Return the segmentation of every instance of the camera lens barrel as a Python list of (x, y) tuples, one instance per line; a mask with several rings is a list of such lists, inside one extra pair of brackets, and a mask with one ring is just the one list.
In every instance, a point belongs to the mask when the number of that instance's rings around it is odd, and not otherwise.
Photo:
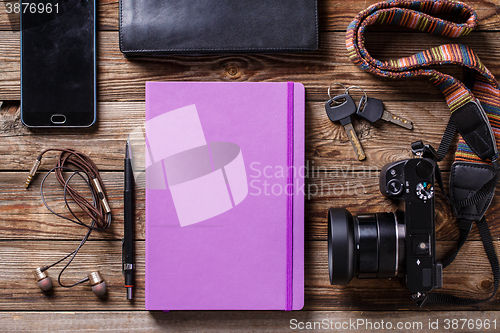
[(365, 215), (360, 218), (356, 217), (354, 221), (354, 228), (357, 247), (358, 264), (357, 275), (358, 278), (376, 278), (378, 273), (380, 252), (379, 254), (379, 228), (376, 217), (373, 213), (372, 215)]
[(361, 215), (356, 217), (354, 221), (358, 224), (359, 236), (357, 240), (358, 244), (359, 265), (357, 278), (389, 278), (398, 276), (399, 267), (403, 267), (401, 264), (404, 259), (404, 224), (399, 224), (395, 214), (391, 213), (377, 213), (375, 214)]
[(328, 212), (328, 233), (329, 269), (331, 284), (347, 284), (355, 275), (359, 278), (389, 278), (398, 276), (404, 266), (405, 230), (404, 217), (393, 213), (381, 213), (361, 215), (353, 217), (346, 209), (332, 209)]
[(347, 284), (354, 277), (357, 264), (356, 242), (354, 236), (354, 228), (353, 217), (350, 212), (345, 209), (340, 209), (330, 208), (328, 212), (328, 249), (329, 269), (330, 283), (338, 285)]

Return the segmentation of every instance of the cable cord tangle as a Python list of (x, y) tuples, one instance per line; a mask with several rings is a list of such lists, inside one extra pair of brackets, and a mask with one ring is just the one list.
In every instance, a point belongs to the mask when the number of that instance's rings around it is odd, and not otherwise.
[[(86, 277), (72, 284), (64, 284), (61, 280), (62, 274), (71, 263), (81, 248), (88, 239), (93, 230), (99, 231), (103, 231), (109, 228), (111, 224), (111, 211), (97, 166), (88, 156), (78, 151), (71, 149), (66, 149), (50, 148), (41, 152), (29, 174), (26, 184), (27, 189), (41, 164), (41, 160), (44, 154), (51, 151), (56, 151), (60, 152), (56, 165), (45, 174), (41, 182), (40, 191), (42, 201), (48, 210), (55, 215), (61, 218), (87, 228), (87, 232), (76, 249), (53, 264), (38, 268), (34, 272), (36, 278), (41, 289), (45, 291), (50, 290), (52, 283), (44, 272), (54, 266), (69, 258), (69, 260), (60, 272), (58, 276), (58, 282), (62, 287), (70, 288), (85, 282), (90, 281), (93, 286), (92, 288), (98, 296), (103, 296), (106, 291), (106, 287), (105, 283), (100, 276), (99, 272), (92, 272)], [(66, 216), (55, 211), (50, 207), (46, 200), (44, 192), (44, 187), (48, 178), (53, 172), (58, 182), (63, 188), (63, 196), (65, 207), (70, 212), (71, 217)], [(75, 176), (81, 179), (90, 192), (92, 199), (70, 184)], [(90, 219), (90, 223), (86, 222), (79, 218), (70, 205), (69, 196), (73, 200)]]

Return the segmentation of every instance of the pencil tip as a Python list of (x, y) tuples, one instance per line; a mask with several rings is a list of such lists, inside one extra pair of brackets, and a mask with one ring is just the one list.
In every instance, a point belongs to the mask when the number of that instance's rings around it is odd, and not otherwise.
[(127, 159), (130, 155), (129, 156), (130, 152), (129, 154), (130, 144), (130, 138), (128, 134), (126, 145), (126, 157)]

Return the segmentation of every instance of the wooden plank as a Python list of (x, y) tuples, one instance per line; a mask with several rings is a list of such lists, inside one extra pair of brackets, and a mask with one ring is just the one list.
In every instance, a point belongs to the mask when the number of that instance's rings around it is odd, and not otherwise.
[[(379, 190), (379, 170), (354, 171), (343, 168), (339, 168), (326, 172), (311, 171), (307, 176), (305, 187), (297, 190), (304, 193), (306, 200), (305, 211), (306, 240), (327, 240), (327, 211), (330, 207), (345, 208), (355, 215), (380, 212), (394, 211), (398, 209), (398, 203), (384, 197)], [(38, 174), (27, 191), (24, 187), (26, 172), (2, 172), (0, 179), (0, 188), (4, 189), (0, 194), (0, 240), (25, 239), (80, 239), (85, 229), (70, 222), (56, 217), (49, 212), (41, 201), (39, 189), (43, 173)], [(123, 236), (123, 174), (119, 172), (104, 172), (102, 174), (113, 216), (111, 228), (103, 232), (94, 232), (91, 239), (110, 240), (120, 240)], [(436, 236), (438, 240), (458, 240), (459, 235), (456, 221), (448, 205), (436, 186), (437, 197), (436, 206)], [(44, 191), (47, 201), (51, 208), (60, 213), (66, 213), (59, 184), (51, 176)], [(135, 211), (136, 239), (145, 239), (145, 209), (144, 190), (137, 188)], [(500, 196), (495, 196), (487, 214), (493, 238), (500, 241)], [(260, 178), (250, 178), (250, 194), (272, 195), (272, 179)], [(480, 240), (475, 226), (470, 236), (470, 240)], [(249, 177), (257, 176), (255, 172), (250, 172)], [(443, 177), (447, 178), (448, 174), (444, 172)]]
[[(415, 128), (411, 131), (382, 121), (372, 124), (363, 120), (354, 120), (354, 125), (367, 156), (366, 160), (362, 162), (358, 161), (342, 126), (338, 123), (332, 123), (327, 117), (324, 106), (324, 101), (314, 102), (306, 102), (306, 157), (310, 167), (321, 167), (330, 169), (347, 168), (354, 170), (379, 169), (386, 164), (399, 160), (412, 157), (410, 150), (411, 142), (422, 140), (433, 145), (437, 149), (449, 118), (449, 112), (444, 101), (422, 103), (386, 101), (384, 106), (389, 111), (412, 120)], [(30, 170), (36, 157), (41, 151), (50, 147), (59, 147), (63, 141), (65, 146), (82, 151), (92, 157), (101, 170), (123, 170), (124, 144), (128, 134), (144, 125), (144, 102), (99, 102), (98, 107), (98, 121), (95, 128), (78, 130), (31, 130), (23, 126), (21, 122), (18, 103), (6, 102), (0, 112), (0, 142), (0, 155), (1, 159), (0, 170)], [(42, 165), (47, 167), (55, 163), (53, 157), (57, 154), (47, 154)], [(449, 170), (453, 157), (452, 152), (441, 165), (444, 170)], [(11, 154), (14, 148), (17, 154)]]
[[(108, 286), (108, 298), (100, 301), (92, 292), (87, 283), (70, 289), (63, 288), (55, 284), (53, 292), (45, 296), (36, 285), (32, 272), (37, 267), (55, 262), (74, 249), (80, 243), (76, 241), (2, 241), (0, 253), (3, 263), (0, 267), (0, 311), (71, 311), (76, 309), (80, 311), (105, 310), (144, 310), (144, 241), (136, 241), (137, 267), (138, 267), (134, 302), (126, 301), (121, 270), (121, 241), (89, 241), (81, 250), (74, 262), (63, 276), (63, 280), (67, 283), (77, 281), (96, 269), (100, 271)], [(330, 286), (328, 278), (327, 242), (323, 241), (307, 241), (306, 245), (305, 262), (305, 310), (415, 310), (416, 306), (411, 299), (409, 291), (402, 287), (398, 279), (388, 280), (355, 279), (346, 286)], [(467, 297), (486, 297), (492, 289), (492, 278), (489, 265), (480, 241), (470, 241), (465, 245), (460, 256), (444, 271), (444, 292)], [(437, 249), (439, 257), (452, 251), (456, 242), (440, 242)], [(444, 310), (474, 309), (474, 307), (461, 307), (441, 305), (428, 305), (425, 309)], [(482, 310), (500, 310), (500, 300), (496, 299), (482, 304)], [(55, 267), (48, 270), (49, 276), (56, 277), (62, 267)], [(495, 247), (500, 250), (500, 241), (495, 241)]]
[[(366, 2), (366, 1), (357, 0), (346, 2), (318, 0), (318, 8), (319, 24), (321, 30), (345, 30), (347, 26), (354, 18), (356, 14), (377, 1)], [(479, 24), (479, 29), (492, 30), (498, 30), (500, 23), (498, 19), (498, 0), (492, 1), (470, 0), (465, 2), (471, 5), (477, 11)], [(118, 30), (119, 20), (119, 5), (117, 0), (98, 0), (98, 20), (99, 30)], [(0, 4), (0, 30), (19, 30), (19, 15), (7, 14), (7, 9), (6, 4), (17, 2), (14, 0), (3, 0), (4, 4)]]
[[(98, 99), (105, 101), (144, 101), (144, 82), (165, 80), (174, 81), (282, 81), (291, 80), (304, 83), (307, 89), (307, 100), (327, 101), (327, 87), (333, 82), (342, 82), (347, 85), (357, 85), (366, 90), (369, 95), (388, 101), (422, 101), (422, 91), (426, 92), (426, 101), (443, 101), (443, 95), (425, 79), (402, 79), (396, 80), (377, 77), (369, 73), (363, 72), (349, 60), (345, 46), (345, 34), (341, 32), (326, 32), (321, 35), (321, 46), (318, 51), (293, 54), (259, 55), (220, 55), (195, 57), (189, 56), (176, 56), (160, 58), (124, 58), (119, 50), (118, 39), (118, 32), (103, 31), (98, 37)], [(368, 50), (376, 50), (373, 55), (382, 58), (396, 58), (413, 54), (429, 47), (446, 43), (451, 43), (449, 39), (418, 33), (406, 33), (374, 32), (367, 36)], [(19, 54), (19, 32), (0, 32), (0, 71), (2, 75), (0, 82), (0, 100), (19, 100), (20, 93)], [(494, 75), (500, 76), (500, 65), (496, 60), (500, 52), (498, 35), (486, 32), (475, 32), (457, 41), (471, 46)], [(460, 77), (463, 73), (461, 68), (445, 68), (447, 73)]]
[[(45, 327), (64, 328), (71, 324), (73, 329), (130, 331), (132, 327), (144, 331), (172, 330), (177, 331), (288, 331), (291, 315), (305, 321), (317, 318), (422, 319), (422, 312), (359, 312), (365, 310), (416, 310), (408, 291), (396, 280), (355, 280), (347, 286), (329, 286), (326, 244), (326, 211), (330, 206), (346, 207), (355, 214), (396, 210), (397, 204), (383, 198), (378, 189), (378, 171), (384, 164), (409, 157), (408, 144), (420, 138), (437, 146), (449, 114), (441, 93), (425, 79), (391, 80), (363, 72), (352, 64), (345, 49), (345, 28), (355, 14), (370, 4), (359, 0), (344, 2), (320, 0), (320, 51), (306, 53), (267, 55), (234, 55), (125, 59), (118, 49), (118, 0), (99, 0), (99, 120), (96, 129), (76, 131), (29, 130), (22, 126), (19, 115), (19, 32), (13, 32), (4, 9), (5, 3), (0, 6), (0, 59), (0, 101), (6, 101), (0, 112), (0, 241), (0, 257), (4, 263), (0, 268), (0, 321), (8, 329), (23, 331)], [(279, 312), (175, 312), (167, 314), (144, 312), (144, 191), (137, 192), (136, 239), (139, 271), (135, 302), (126, 302), (120, 264), (123, 223), (122, 188), (123, 151), (126, 135), (144, 121), (144, 84), (146, 80), (253, 81), (299, 81), (305, 84), (307, 93), (306, 120), (306, 160), (321, 170), (306, 180), (306, 187), (323, 190), (306, 201), (306, 311), (289, 313)], [(109, 284), (109, 297), (99, 302), (86, 284), (68, 290), (58, 287), (51, 295), (43, 295), (36, 286), (31, 271), (36, 267), (59, 259), (75, 247), (85, 230), (68, 222), (59, 221), (47, 212), (38, 195), (41, 173), (27, 192), (22, 186), (37, 153), (46, 147), (62, 145), (78, 149), (92, 156), (102, 170), (114, 217), (111, 229), (104, 233), (94, 233), (64, 277), (69, 280), (81, 278), (95, 268), (99, 269)], [(458, 41), (385, 27), (370, 29), (367, 34), (366, 45), (373, 56), (383, 60), (409, 55), (427, 48), (445, 43), (460, 42), (471, 46), (494, 75), (500, 76), (499, 54), (500, 0), (490, 1), (468, 1), (478, 10), (480, 30)], [(323, 112), (327, 86), (334, 81), (361, 86), (370, 96), (382, 99), (389, 111), (414, 120), (416, 128), (411, 132), (384, 124), (354, 123), (369, 158), (363, 162), (357, 161), (340, 125), (331, 123)], [(475, 226), (471, 237), (455, 263), (445, 270), (445, 292), (471, 297), (487, 297), (492, 288), (492, 276)], [(436, 206), (437, 218), (438, 257), (442, 258), (453, 250), (458, 234), (449, 209), (440, 196)], [(495, 197), (488, 214), (498, 252), (500, 244), (499, 199)], [(424, 321), (437, 320), (442, 323), (452, 312), (425, 312)], [(459, 316), (496, 319), (499, 314), (471, 312), (453, 313)], [(481, 309), (500, 310), (498, 296), (492, 301), (481, 305)], [(431, 305), (425, 309), (436, 310), (479, 309)], [(75, 311), (102, 311), (80, 312), (71, 317), (51, 312), (40, 313), (35, 311)], [(461, 79), (462, 69), (446, 66), (444, 71)], [(48, 157), (43, 162), (44, 171), (54, 163), (54, 158)], [(51, 268), (49, 274), (54, 278), (60, 268)], [(441, 166), (449, 171), (450, 156)], [(354, 310), (358, 312), (336, 312), (336, 310)], [(62, 204), (58, 201), (54, 206), (61, 210)]]
[[(3, 189), (0, 193), (0, 210), (2, 214), (0, 228), (0, 240), (17, 239), (81, 239), (85, 233), (87, 229), (51, 214), (42, 202), (40, 194), (40, 184), (43, 177), (42, 172), (35, 178), (31, 186), (26, 190), (23, 182), (26, 178), (27, 173), (10, 173), (2, 172), (0, 178), (0, 185)], [(96, 231), (92, 233), (91, 239), (120, 240), (123, 236), (123, 172), (107, 172), (102, 174), (105, 188), (110, 206), (112, 210), (112, 221), (111, 226), (108, 230), (100, 232)], [(62, 188), (56, 181), (54, 176), (50, 176), (45, 187), (44, 194), (47, 202), (53, 210), (68, 217), (72, 217), (64, 205)], [(144, 189), (136, 188), (135, 218), (135, 235), (137, 239), (145, 239), (144, 221), (145, 213)], [(82, 186), (82, 182), (77, 181), (72, 184), (84, 193), (88, 193), (87, 189)], [(88, 217), (81, 214), (77, 214), (83, 221), (90, 222)], [(73, 203), (71, 207), (77, 212), (81, 212)]]
[[(403, 203), (388, 199), (379, 192), (379, 172), (371, 170), (353, 172), (340, 168), (333, 171), (317, 174), (311, 174), (307, 180), (304, 190), (306, 198), (305, 208), (306, 214), (306, 239), (327, 240), (327, 213), (329, 208), (346, 208), (354, 215), (359, 215), (376, 213), (393, 212), (399, 209), (404, 210)], [(435, 207), (436, 217), (436, 240), (459, 240), (458, 224), (447, 202), (436, 183), (436, 203)], [(500, 197), (496, 194), (486, 214), (493, 238), (497, 240), (500, 235)], [(475, 225), (470, 235), (470, 239), (480, 240), (478, 232)], [(448, 179), (450, 173), (443, 173), (443, 178)], [(258, 182), (256, 187), (263, 188)], [(257, 193), (257, 190), (251, 189), (252, 192)]]
[(0, 32), (0, 39), (3, 43), (0, 43), (0, 100), (19, 100), (20, 92), (20, 37), (18, 32), (4, 31), (6, 32)]
[(32, 272), (35, 268), (53, 263), (62, 258), (78, 246), (79, 241), (47, 241), (43, 242), (23, 241), (3, 241), (0, 251), (0, 258), (6, 261), (0, 269), (0, 279), (11, 286), (0, 292), (0, 309), (5, 310), (42, 310), (46, 311), (69, 310), (93, 310), (97, 308), (103, 310), (139, 310), (144, 309), (144, 242), (137, 242), (136, 258), (137, 272), (136, 277), (135, 302), (126, 301), (126, 292), (123, 286), (124, 280), (121, 270), (121, 241), (95, 241), (89, 240), (81, 249), (74, 262), (65, 272), (62, 281), (68, 284), (76, 282), (85, 277), (92, 271), (99, 270), (107, 285), (108, 294), (106, 299), (100, 301), (91, 290), (90, 284), (86, 283), (70, 289), (63, 288), (57, 284), (57, 275), (64, 266), (59, 265), (46, 271), (52, 277), (55, 288), (50, 292), (45, 294), (38, 288)]
[[(307, 242), (305, 255), (306, 283), (306, 310), (404, 310), (416, 310), (415, 304), (411, 299), (410, 294), (399, 279), (388, 280), (384, 279), (353, 279), (349, 284), (341, 286), (331, 286), (328, 277), (328, 255), (326, 242)], [(444, 289), (435, 291), (464, 297), (479, 298), (486, 298), (492, 290), (493, 280), (491, 269), (480, 241), (472, 241), (465, 244), (460, 254), (451, 265), (444, 270), (443, 279)], [(455, 250), (455, 242), (438, 242), (436, 252), (439, 261)], [(460, 307), (430, 304), (424, 308), (428, 310), (465, 309)], [(495, 309), (500, 300), (497, 295), (493, 300), (482, 305), (483, 309)], [(498, 253), (498, 243), (495, 244)]]
[(0, 30), (13, 31), (20, 31), (20, 14), (14, 12), (14, 4), (19, 2), (14, 0), (2, 0), (0, 3)]
[[(48, 129), (31, 130), (23, 126), (20, 120), (20, 113), (18, 103), (5, 103), (0, 116), (0, 126), (3, 130), (0, 134), (0, 156), (2, 156), (1, 170), (29, 170), (40, 152), (44, 149), (65, 146), (81, 151), (89, 155), (98, 166), (100, 170), (123, 170), (123, 161), (126, 141), (129, 134), (140, 126), (144, 126), (144, 102), (140, 103), (99, 103), (98, 108), (98, 123), (93, 129), (60, 129), (56, 131)], [(54, 166), (58, 154), (54, 152), (43, 156), (42, 167), (46, 170)], [(16, 154), (11, 153), (16, 150)]]
[[(491, 311), (417, 311), (413, 312), (403, 311), (370, 312), (358, 311), (297, 311), (291, 312), (271, 311), (173, 311), (168, 313), (140, 311), (126, 312), (97, 310), (89, 312), (5, 312), (0, 313), (0, 324), (7, 331), (31, 332), (34, 328), (49, 327), (53, 331), (87, 331), (112, 332), (163, 332), (188, 333), (192, 332), (215, 333), (252, 332), (275, 333), (293, 330), (345, 332), (352, 331), (363, 333), (385, 331), (433, 333), (439, 331), (447, 331), (476, 333), (493, 332), (499, 328), (500, 313)], [(458, 325), (456, 329), (451, 328), (454, 324)]]

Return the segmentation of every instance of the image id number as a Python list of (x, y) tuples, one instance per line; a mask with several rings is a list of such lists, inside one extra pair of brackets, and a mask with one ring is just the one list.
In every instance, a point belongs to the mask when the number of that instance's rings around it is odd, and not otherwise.
[(471, 319), (444, 319), (444, 329), (449, 330), (459, 330), (457, 329), (464, 330), (470, 330), (474, 329), (479, 330), (483, 329), (484, 330), (489, 330), (491, 329), (496, 331), (497, 327), (497, 319), (493, 320), (485, 319), (484, 320), (478, 319), (477, 320)]
[(47, 3), (47, 4), (40, 3), (36, 3), (22, 2), (22, 8), (20, 3), (6, 3), (6, 8), (7, 14), (13, 13), (18, 14), (22, 11), (22, 13), (29, 13), (33, 14), (37, 13), (41, 14), (45, 13), (49, 14), (53, 12), (58, 13), (58, 4)]

